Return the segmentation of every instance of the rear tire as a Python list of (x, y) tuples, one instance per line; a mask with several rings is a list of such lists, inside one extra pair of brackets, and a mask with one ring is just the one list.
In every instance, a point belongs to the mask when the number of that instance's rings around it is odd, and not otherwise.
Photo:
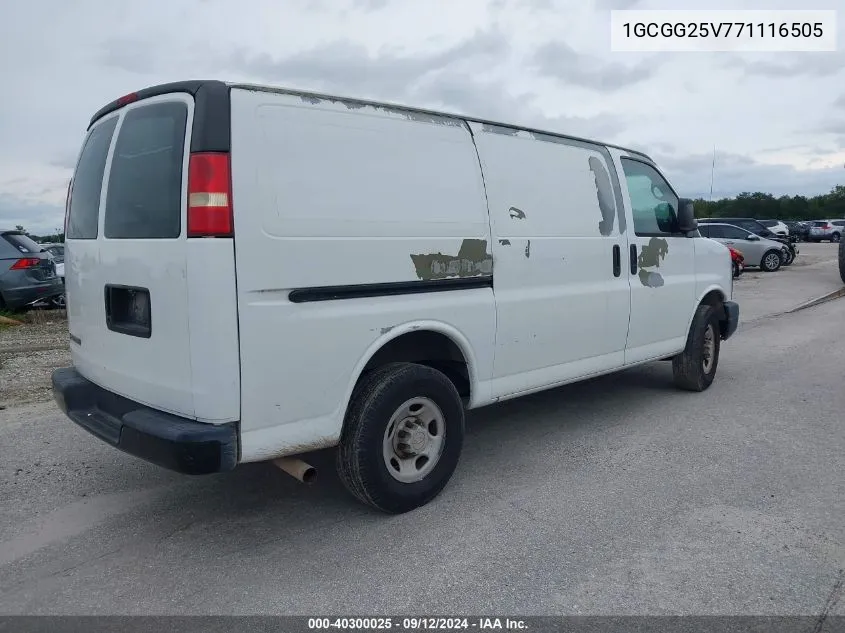
[(784, 255), (785, 255), (782, 261), (782, 266), (787, 266), (791, 265), (794, 261), (795, 257), (791, 249), (787, 249)]
[(764, 272), (775, 272), (781, 267), (783, 259), (782, 253), (775, 249), (771, 249), (765, 253), (761, 260), (760, 267)]
[(733, 276), (734, 278), (738, 278), (741, 274), (741, 269), (738, 263), (739, 262), (734, 261), (732, 265), (733, 265)]
[(455, 385), (441, 372), (426, 366), (412, 363), (390, 363), (364, 376), (356, 387), (348, 408), (336, 461), (339, 475), (347, 489), (362, 502), (386, 513), (400, 514), (427, 504), (444, 489), (456, 469), (462, 448), (465, 422), (463, 403)]
[(688, 336), (687, 342), (684, 351), (673, 358), (673, 374), (675, 385), (682, 390), (701, 392), (705, 390), (712, 384), (717, 370), (720, 350), (720, 333), (718, 317), (714, 306), (703, 304), (697, 308)]
[(831, 241), (835, 243), (836, 243), (840, 242), (841, 236), (839, 233), (834, 233), (831, 238)]

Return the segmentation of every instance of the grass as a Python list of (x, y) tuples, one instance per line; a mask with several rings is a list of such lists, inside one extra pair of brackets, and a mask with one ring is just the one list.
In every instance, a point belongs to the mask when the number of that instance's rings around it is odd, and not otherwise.
[[(66, 310), (44, 310), (36, 309), (23, 312), (12, 312), (5, 310), (0, 310), (0, 316), (16, 320), (26, 324), (44, 324), (58, 322), (66, 320), (67, 316)], [(7, 325), (0, 323), (0, 330), (17, 326)]]

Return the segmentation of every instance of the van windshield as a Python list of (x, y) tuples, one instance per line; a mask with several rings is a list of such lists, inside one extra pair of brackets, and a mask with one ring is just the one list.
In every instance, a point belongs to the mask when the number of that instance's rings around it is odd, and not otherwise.
[(184, 147), (188, 111), (185, 102), (165, 102), (136, 108), (127, 112), (119, 130), (109, 176), (104, 223), (104, 236), (113, 239), (177, 238), (181, 232), (182, 182)]

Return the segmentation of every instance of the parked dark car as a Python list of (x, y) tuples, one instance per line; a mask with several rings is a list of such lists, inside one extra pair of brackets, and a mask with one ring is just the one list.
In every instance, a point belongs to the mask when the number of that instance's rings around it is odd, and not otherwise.
[(48, 302), (64, 293), (64, 287), (56, 272), (56, 266), (53, 256), (44, 250), (24, 233), (17, 230), (0, 230), (0, 309), (17, 310), (39, 302)]
[(794, 237), (796, 241), (807, 241), (809, 236), (809, 223), (802, 221), (784, 221), (789, 230), (790, 237)]
[(759, 221), (753, 218), (703, 218), (698, 220), (699, 224), (713, 223), (728, 224), (739, 227), (757, 235), (762, 238), (768, 239), (780, 242), (787, 247), (786, 257), (783, 261), (781, 265), (788, 266), (792, 264), (799, 252), (793, 241), (788, 238), (776, 234)]

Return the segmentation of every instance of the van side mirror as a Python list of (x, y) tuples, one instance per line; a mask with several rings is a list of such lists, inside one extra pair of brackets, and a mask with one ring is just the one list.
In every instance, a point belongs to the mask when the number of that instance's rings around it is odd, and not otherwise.
[(681, 232), (686, 233), (694, 231), (698, 228), (698, 223), (695, 217), (693, 201), (690, 199), (682, 198), (679, 200), (678, 219), (678, 227)]

